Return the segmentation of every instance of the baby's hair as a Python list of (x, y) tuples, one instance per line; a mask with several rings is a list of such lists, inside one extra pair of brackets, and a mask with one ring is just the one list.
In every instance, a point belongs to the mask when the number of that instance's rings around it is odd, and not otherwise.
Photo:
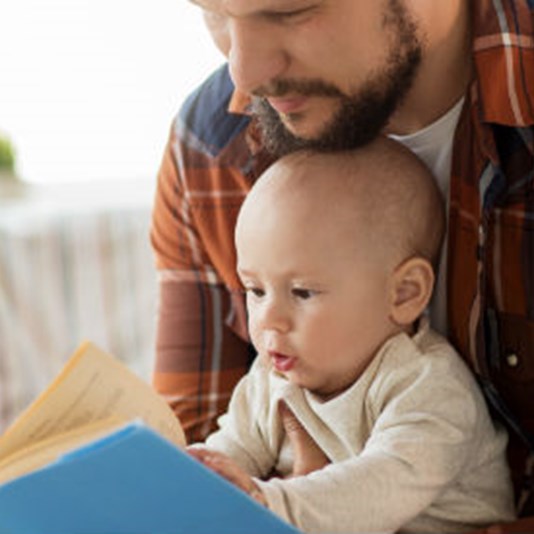
[(267, 170), (255, 185), (245, 204), (269, 191), (271, 196), (278, 203), (291, 196), (299, 202), (305, 201), (313, 203), (313, 214), (318, 217), (339, 216), (344, 209), (351, 214), (348, 224), (359, 223), (374, 251), (383, 254), (384, 258), (391, 258), (393, 254), (398, 262), (416, 256), (425, 258), (436, 268), (438, 263), (445, 226), (444, 203), (436, 181), (428, 169), (415, 155), (398, 143), (386, 137), (380, 137), (368, 145), (351, 151), (327, 152), (299, 151), (284, 157)]

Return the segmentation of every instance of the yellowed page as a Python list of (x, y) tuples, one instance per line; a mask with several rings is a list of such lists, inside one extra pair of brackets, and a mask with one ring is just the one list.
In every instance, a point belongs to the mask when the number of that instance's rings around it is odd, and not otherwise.
[(63, 454), (110, 434), (126, 423), (113, 418), (101, 421), (96, 421), (88, 425), (82, 426), (61, 434), (52, 436), (46, 439), (31, 444), (0, 460), (0, 485), (50, 464)]
[(51, 384), (14, 423), (0, 439), (0, 460), (19, 449), (54, 435), (60, 434), (92, 422), (106, 419), (113, 416), (125, 421), (137, 418), (143, 419), (147, 425), (180, 446), (185, 445), (185, 438), (180, 424), (169, 406), (150, 386), (121, 363), (91, 343), (84, 342)]

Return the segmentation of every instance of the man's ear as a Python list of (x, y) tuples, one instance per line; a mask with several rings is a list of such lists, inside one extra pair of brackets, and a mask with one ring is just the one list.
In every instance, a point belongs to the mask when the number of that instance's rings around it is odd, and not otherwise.
[(411, 324), (420, 316), (427, 306), (432, 294), (435, 279), (433, 269), (429, 261), (420, 257), (414, 257), (405, 261), (398, 266), (392, 274), (390, 294), (390, 317), (393, 322), (400, 326), (407, 326)]

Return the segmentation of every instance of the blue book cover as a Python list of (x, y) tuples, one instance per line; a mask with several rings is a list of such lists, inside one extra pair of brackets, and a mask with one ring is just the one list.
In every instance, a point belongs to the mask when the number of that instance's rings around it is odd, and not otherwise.
[(138, 421), (126, 425), (103, 437), (63, 455), (46, 466), (0, 486), (0, 534), (295, 534), (299, 532), (221, 477)]

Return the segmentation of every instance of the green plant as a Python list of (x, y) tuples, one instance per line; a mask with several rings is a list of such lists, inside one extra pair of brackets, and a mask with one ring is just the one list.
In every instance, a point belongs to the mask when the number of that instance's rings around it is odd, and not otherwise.
[(0, 171), (4, 171), (13, 172), (15, 165), (15, 154), (13, 146), (11, 142), (6, 138), (0, 136)]

